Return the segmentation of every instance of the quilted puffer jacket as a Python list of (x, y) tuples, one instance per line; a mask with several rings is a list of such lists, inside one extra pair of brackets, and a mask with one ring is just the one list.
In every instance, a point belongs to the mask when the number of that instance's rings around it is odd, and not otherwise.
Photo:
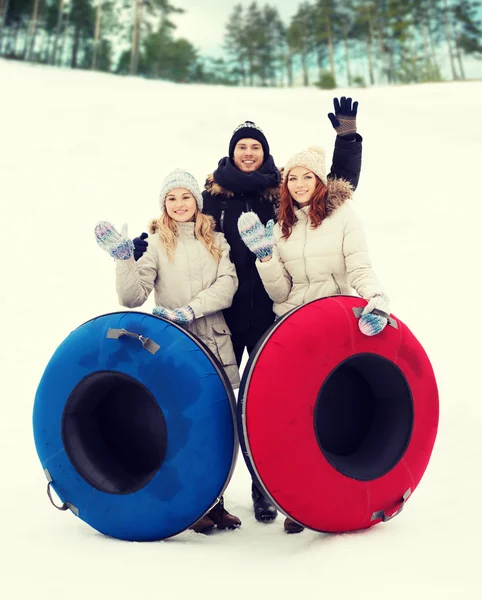
[(263, 262), (256, 260), (256, 266), (266, 290), (274, 303), (273, 308), (276, 315), (280, 316), (292, 309), (303, 304), (319, 298), (340, 294), (353, 294), (353, 289), (366, 300), (377, 294), (384, 294), (383, 289), (373, 270), (361, 222), (351, 205), (351, 186), (347, 181), (334, 179), (328, 181), (327, 215), (319, 226), (313, 229), (307, 215), (309, 207), (300, 208), (295, 212), (297, 220), (288, 239), (283, 239), (280, 227), (277, 223), (273, 230), (274, 240), (273, 255), (270, 261)]
[(174, 261), (170, 261), (158, 234), (156, 222), (153, 221), (146, 251), (136, 263), (133, 257), (126, 261), (116, 261), (116, 288), (120, 304), (130, 308), (140, 307), (154, 288), (156, 306), (174, 309), (190, 304), (196, 319), (185, 328), (200, 338), (216, 356), (223, 366), (233, 387), (238, 387), (240, 381), (231, 339), (231, 333), (225, 321), (222, 311), (230, 306), (238, 285), (238, 281), (235, 268), (229, 257), (230, 248), (222, 233), (215, 233), (215, 241), (220, 247), (223, 254), (218, 264), (207, 249), (195, 236), (193, 222), (179, 224), (179, 233), (175, 252)]

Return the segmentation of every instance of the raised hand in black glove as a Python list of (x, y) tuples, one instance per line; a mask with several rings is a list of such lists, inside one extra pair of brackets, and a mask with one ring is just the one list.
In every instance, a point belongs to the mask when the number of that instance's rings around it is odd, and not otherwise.
[(339, 101), (336, 97), (333, 101), (335, 113), (329, 113), (328, 116), (338, 136), (348, 141), (354, 141), (356, 138), (356, 118), (358, 107), (358, 102), (356, 101), (352, 103), (352, 98), (347, 98), (343, 96)]
[(134, 249), (134, 257), (135, 261), (139, 260), (146, 250), (149, 243), (144, 240), (148, 237), (147, 233), (143, 232), (140, 236), (133, 239)]

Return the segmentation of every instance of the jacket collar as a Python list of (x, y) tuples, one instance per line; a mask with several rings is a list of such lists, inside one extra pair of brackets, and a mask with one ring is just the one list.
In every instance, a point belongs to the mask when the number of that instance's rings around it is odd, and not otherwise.
[[(221, 195), (228, 198), (236, 196), (236, 193), (223, 187), (215, 181), (214, 174), (209, 174), (205, 182), (205, 190), (213, 196)], [(259, 192), (260, 197), (275, 204), (279, 201), (280, 188), (277, 186), (275, 187), (266, 188)]]
[[(192, 221), (182, 223), (178, 223), (179, 237), (185, 237), (194, 235), (195, 223)], [(159, 227), (159, 219), (152, 219), (149, 225), (149, 233), (154, 234), (158, 231)], [(214, 221), (210, 218), (211, 224), (211, 228), (214, 232)]]

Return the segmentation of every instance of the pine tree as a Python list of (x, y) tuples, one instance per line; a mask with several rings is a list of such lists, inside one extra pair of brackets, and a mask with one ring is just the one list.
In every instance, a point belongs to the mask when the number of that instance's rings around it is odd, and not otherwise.
[(481, 3), (473, 0), (461, 0), (453, 9), (453, 20), (455, 23), (455, 39), (457, 58), (461, 75), (465, 80), (465, 72), (462, 57), (462, 53), (466, 55), (471, 55), (478, 59), (482, 59), (482, 23), (479, 16), (480, 14)]
[(363, 49), (362, 53), (366, 57), (367, 63), (369, 81), (371, 85), (375, 85), (375, 63), (377, 54), (375, 37), (374, 22), (376, 11), (376, 6), (372, 0), (358, 0), (353, 4), (354, 16), (354, 20), (351, 34), (353, 38), (359, 41)]
[(293, 17), (289, 26), (287, 34), (289, 47), (293, 50), (293, 54), (298, 55), (301, 63), (303, 78), (303, 85), (308, 87), (310, 79), (309, 75), (310, 57), (314, 48), (314, 29), (313, 31), (314, 14), (313, 7), (307, 2), (303, 2), (299, 7), (297, 12)]
[(70, 23), (73, 30), (72, 50), (70, 64), (72, 69), (79, 66), (81, 46), (87, 46), (92, 40), (91, 36), (95, 25), (95, 10), (90, 0), (71, 0)]
[(131, 50), (129, 71), (131, 75), (136, 75), (139, 61), (139, 57), (142, 41), (143, 26), (145, 21), (146, 16), (159, 15), (164, 23), (165, 27), (174, 27), (171, 21), (169, 21), (169, 15), (176, 13), (183, 13), (185, 10), (177, 8), (169, 3), (169, 0), (135, 0), (133, 21)]
[(247, 75), (248, 71), (247, 52), (245, 37), (246, 32), (245, 13), (242, 5), (238, 4), (233, 9), (225, 28), (224, 44), (224, 48), (228, 57), (229, 62), (232, 66), (231, 70), (235, 79), (245, 87), (247, 84)]

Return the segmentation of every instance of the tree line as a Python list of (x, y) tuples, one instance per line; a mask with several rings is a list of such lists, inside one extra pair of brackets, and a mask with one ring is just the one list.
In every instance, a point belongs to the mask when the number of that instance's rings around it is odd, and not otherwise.
[(66, 67), (89, 69), (177, 81), (250, 86), (272, 86), (317, 85), (324, 88), (333, 88), (343, 79), (349, 86), (434, 81), (442, 80), (442, 66), (447, 63), (451, 80), (462, 80), (466, 78), (464, 64), (468, 57), (482, 59), (481, 0), (318, 0), (301, 2), (288, 24), (284, 22), (275, 6), (256, 2), (235, 6), (225, 26), (222, 58), (203, 57), (189, 40), (176, 37), (172, 16), (184, 12), (166, 0), (0, 0), (0, 57)]

